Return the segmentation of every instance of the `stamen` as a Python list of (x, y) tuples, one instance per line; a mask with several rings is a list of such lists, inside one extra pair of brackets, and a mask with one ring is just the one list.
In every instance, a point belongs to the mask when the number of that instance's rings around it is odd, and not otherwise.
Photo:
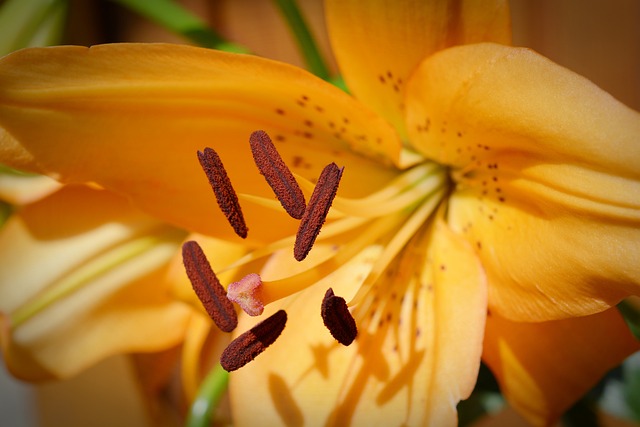
[(297, 261), (301, 261), (307, 256), (313, 245), (324, 223), (332, 203), (337, 191), (342, 174), (344, 168), (339, 168), (335, 163), (331, 163), (324, 168), (315, 187), (308, 205), (301, 220), (294, 245), (294, 256)]
[(250, 144), (254, 159), (257, 166), (285, 210), (290, 216), (296, 219), (301, 219), (304, 213), (306, 205), (304, 196), (295, 178), (280, 156), (268, 134), (265, 131), (259, 130), (252, 133), (250, 137)]
[(251, 273), (243, 278), (239, 281), (230, 284), (227, 289), (227, 298), (231, 301), (236, 302), (245, 312), (251, 316), (256, 316), (261, 315), (264, 309), (264, 306), (262, 294), (262, 282), (260, 276), (254, 273)]
[(183, 244), (182, 251), (183, 261), (187, 275), (191, 282), (193, 289), (209, 315), (216, 325), (224, 332), (230, 332), (234, 330), (238, 322), (237, 316), (232, 302), (227, 299), (226, 292), (213, 271), (204, 253), (198, 243), (194, 241), (188, 241)]
[(238, 236), (246, 239), (248, 231), (236, 193), (232, 186), (231, 182), (217, 153), (211, 148), (206, 147), (203, 152), (198, 151), (198, 158), (203, 169), (207, 176), (216, 197), (219, 206)]
[(334, 295), (332, 288), (329, 288), (324, 296), (321, 307), (321, 314), (325, 325), (329, 330), (331, 334), (337, 341), (346, 346), (350, 345), (356, 337), (358, 333), (356, 323), (348, 309), (345, 299)]
[(220, 363), (225, 370), (230, 372), (239, 369), (254, 359), (276, 340), (284, 329), (287, 319), (287, 315), (284, 310), (280, 310), (271, 316), (239, 336), (231, 342), (223, 352), (220, 359)]

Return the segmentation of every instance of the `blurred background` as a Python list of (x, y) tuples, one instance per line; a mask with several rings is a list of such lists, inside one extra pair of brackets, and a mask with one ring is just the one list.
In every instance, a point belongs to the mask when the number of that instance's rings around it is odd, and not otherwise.
[[(530, 47), (556, 62), (588, 78), (630, 107), (640, 111), (640, 0), (511, 0), (514, 45)], [(125, 426), (178, 425), (178, 419), (169, 412), (160, 418), (151, 416), (144, 392), (136, 380), (141, 361), (118, 355), (98, 365), (69, 381), (36, 385), (28, 385), (12, 378), (0, 362), (0, 426), (16, 427), (93, 426)], [(37, 44), (67, 44), (90, 45), (115, 42), (166, 42), (195, 44), (190, 40), (126, 5), (141, 2), (108, 0), (48, 0), (51, 7), (47, 14), (59, 14), (55, 21), (59, 27), (53, 38), (33, 41)], [(179, 0), (180, 4), (226, 40), (246, 47), (253, 53), (304, 67), (305, 63), (285, 22), (273, 0)], [(337, 73), (324, 26), (322, 0), (298, 0), (299, 5), (333, 73)], [(495, 425), (513, 426), (524, 425), (514, 412), (496, 405), (499, 411), (475, 424), (483, 427)], [(10, 44), (14, 32), (25, 27), (17, 23), (15, 29), (0, 25), (0, 46), (4, 42), (5, 53), (18, 47)], [(607, 397), (612, 414), (628, 415), (628, 408), (617, 408), (617, 392), (609, 390)], [(640, 425), (636, 423), (607, 416), (601, 420), (602, 425)], [(640, 371), (640, 360), (637, 356), (629, 362), (636, 373)], [(8, 9), (10, 1), (0, 1), (0, 15)]]

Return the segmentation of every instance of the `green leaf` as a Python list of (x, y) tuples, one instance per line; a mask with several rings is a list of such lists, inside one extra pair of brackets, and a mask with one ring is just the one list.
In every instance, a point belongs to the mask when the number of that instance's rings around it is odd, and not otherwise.
[(640, 353), (636, 353), (635, 355), (627, 359), (623, 365), (624, 389), (624, 397), (632, 416), (635, 421), (640, 421)]
[(618, 309), (624, 318), (631, 331), (636, 338), (640, 340), (640, 312), (633, 305), (628, 302), (624, 300), (617, 305)]
[(330, 75), (329, 70), (320, 52), (313, 36), (301, 12), (297, 5), (295, 0), (274, 0), (274, 2), (284, 17), (298, 44), (300, 50), (310, 71), (317, 76), (325, 80), (330, 80)]
[(2, 31), (2, 37), (0, 37), (0, 56), (22, 48), (58, 44), (62, 37), (66, 15), (67, 5), (67, 0), (6, 0), (0, 8), (0, 27)]
[(199, 46), (236, 53), (249, 53), (248, 49), (242, 46), (227, 41), (208, 26), (203, 20), (172, 0), (112, 0), (138, 13), (148, 19), (177, 34), (181, 35)]
[(618, 418), (629, 420), (640, 421), (640, 351), (629, 357), (618, 367), (609, 372), (598, 387), (602, 392), (598, 394), (597, 401), (601, 409), (613, 415)]

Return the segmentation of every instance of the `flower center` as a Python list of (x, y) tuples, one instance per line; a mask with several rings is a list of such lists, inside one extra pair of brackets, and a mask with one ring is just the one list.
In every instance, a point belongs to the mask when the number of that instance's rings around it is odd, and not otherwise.
[[(444, 198), (448, 181), (446, 169), (434, 163), (424, 162), (404, 172), (382, 189), (362, 199), (348, 199), (336, 195), (344, 169), (332, 163), (325, 167), (315, 185), (304, 178), (293, 174), (285, 164), (266, 132), (256, 130), (249, 140), (256, 165), (287, 213), (300, 222), (297, 234), (257, 249), (238, 260), (224, 270), (232, 269), (274, 254), (293, 245), (294, 259), (301, 263), (297, 273), (269, 282), (264, 281), (256, 274), (230, 285), (226, 297), (240, 304), (249, 315), (260, 315), (265, 305), (305, 289), (319, 280), (352, 263), (356, 256), (372, 248), (376, 248), (376, 255), (366, 274), (358, 279), (358, 290), (349, 303), (329, 289), (320, 305), (323, 322), (333, 337), (344, 345), (350, 345), (357, 337), (356, 322), (349, 308), (359, 304), (365, 306), (372, 300), (369, 296), (375, 283), (420, 227), (428, 220)], [(244, 238), (248, 233), (238, 201), (243, 200), (269, 207), (277, 208), (271, 201), (260, 197), (235, 192), (219, 158), (213, 149), (207, 147), (198, 157), (212, 187), (219, 206), (238, 235)], [(286, 317), (277, 312), (275, 321), (268, 319), (236, 338), (223, 355), (225, 370), (235, 370), (252, 360), (277, 338), (285, 327)], [(207, 302), (201, 298), (203, 304), (213, 309), (212, 317), (232, 318), (224, 304)], [(322, 245), (325, 256), (306, 259), (317, 241)], [(220, 287), (217, 291), (198, 292), (195, 282), (196, 294), (218, 301)], [(305, 203), (303, 190), (312, 192), (309, 203)], [(194, 271), (208, 271), (206, 267), (200, 267)]]

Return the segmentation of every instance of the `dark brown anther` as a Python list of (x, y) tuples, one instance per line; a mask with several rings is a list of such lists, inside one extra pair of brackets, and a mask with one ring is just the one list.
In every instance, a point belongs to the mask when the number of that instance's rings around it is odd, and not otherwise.
[(324, 323), (332, 335), (337, 341), (346, 346), (350, 345), (356, 337), (358, 333), (356, 323), (349, 310), (345, 300), (341, 297), (335, 296), (332, 288), (329, 288), (324, 296), (321, 307), (321, 314)]
[(293, 175), (280, 156), (268, 134), (265, 131), (259, 130), (252, 133), (250, 137), (250, 144), (255, 163), (287, 213), (292, 217), (296, 219), (301, 219), (304, 213), (306, 205), (305, 199), (303, 193)]
[(253, 360), (276, 340), (284, 329), (287, 319), (287, 315), (284, 310), (280, 310), (271, 316), (239, 336), (231, 342), (223, 352), (220, 359), (221, 366), (228, 372), (234, 371), (242, 367)]
[(205, 148), (203, 152), (198, 151), (198, 158), (203, 169), (207, 176), (216, 197), (218, 204), (231, 225), (238, 236), (246, 239), (248, 230), (244, 219), (237, 195), (218, 155), (212, 148)]
[(204, 253), (198, 243), (194, 241), (188, 241), (183, 244), (182, 249), (183, 262), (189, 279), (196, 294), (207, 312), (218, 327), (225, 332), (230, 332), (234, 330), (238, 323), (237, 315), (232, 302), (228, 300), (225, 289), (223, 288), (212, 269)]
[(335, 163), (331, 163), (324, 168), (313, 191), (311, 198), (302, 218), (298, 229), (294, 246), (294, 256), (297, 261), (301, 261), (307, 256), (313, 245), (325, 221), (327, 215), (337, 191), (342, 174), (344, 168), (339, 168)]

